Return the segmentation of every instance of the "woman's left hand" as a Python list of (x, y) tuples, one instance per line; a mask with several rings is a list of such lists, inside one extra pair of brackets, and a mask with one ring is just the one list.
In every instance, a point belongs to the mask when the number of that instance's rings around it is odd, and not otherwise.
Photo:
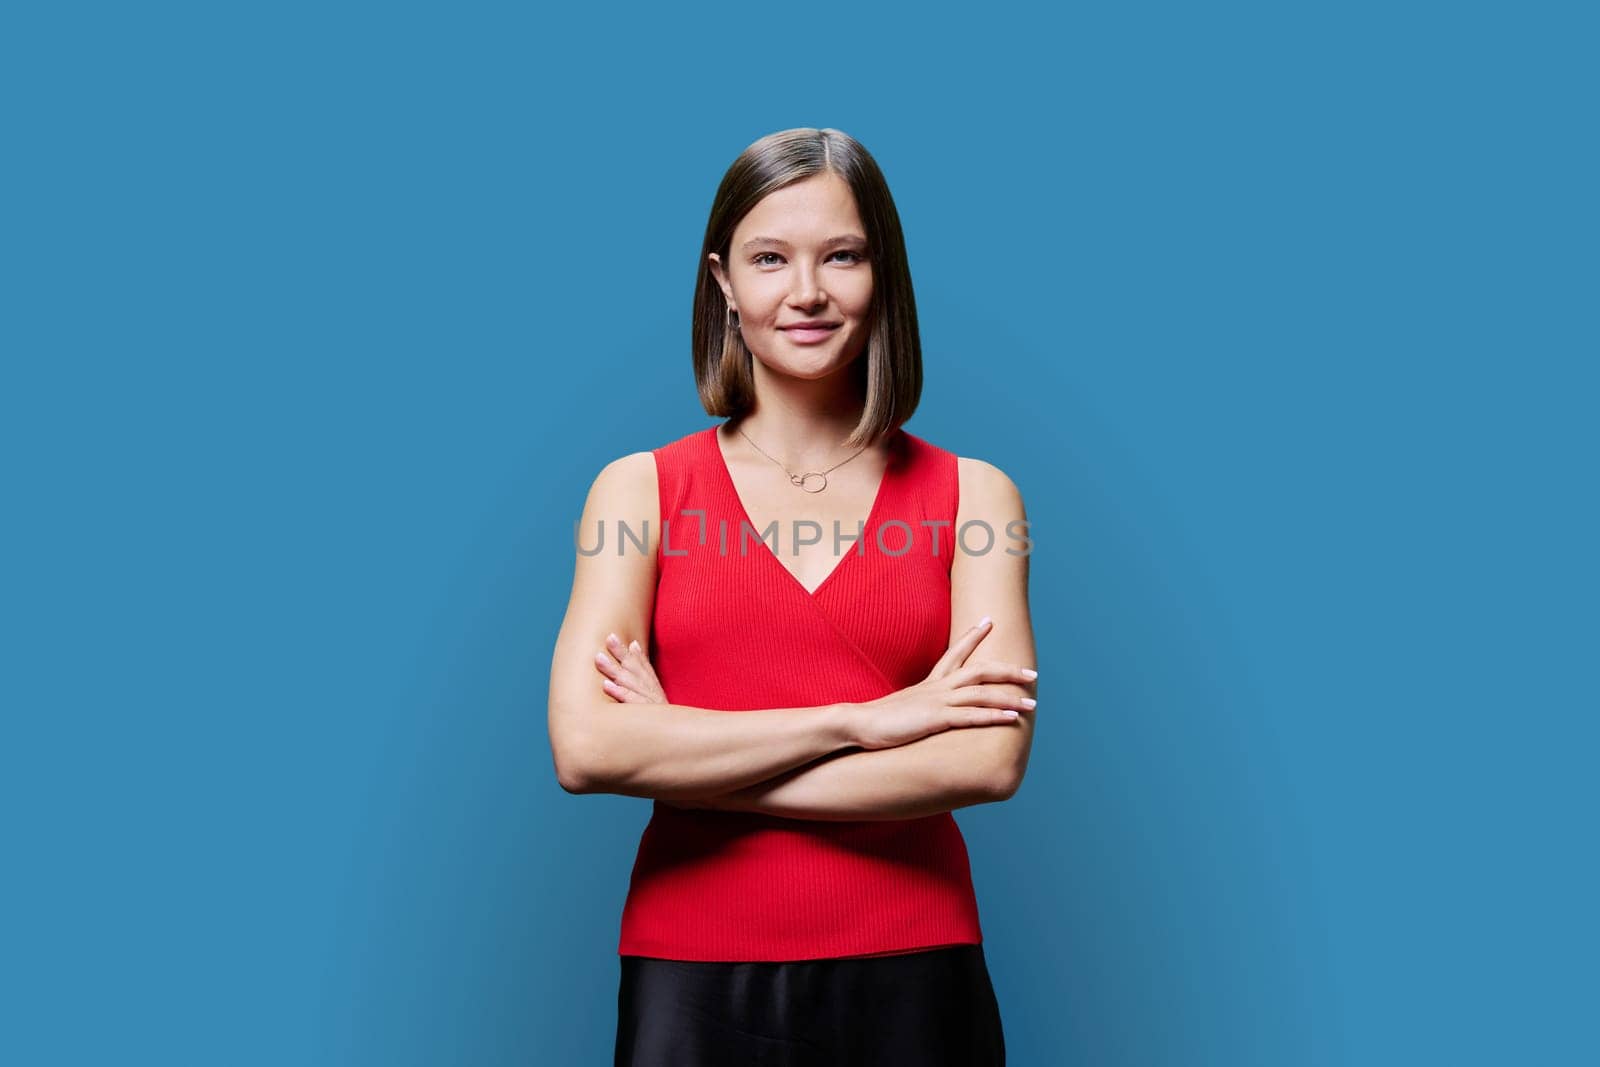
[(619, 702), (648, 703), (664, 704), (669, 702), (651, 664), (636, 640), (625, 646), (618, 636), (613, 633), (608, 635), (605, 648), (595, 656), (595, 668), (605, 676), (602, 685), (605, 692)]

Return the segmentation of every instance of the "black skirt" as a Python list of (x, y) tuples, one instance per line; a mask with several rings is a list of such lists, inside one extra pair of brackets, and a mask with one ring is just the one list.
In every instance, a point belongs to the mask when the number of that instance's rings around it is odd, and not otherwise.
[(614, 1067), (945, 1067), (1004, 1067), (1005, 1053), (1000, 1014), (981, 945), (969, 944), (893, 956), (778, 962), (695, 962), (622, 955)]

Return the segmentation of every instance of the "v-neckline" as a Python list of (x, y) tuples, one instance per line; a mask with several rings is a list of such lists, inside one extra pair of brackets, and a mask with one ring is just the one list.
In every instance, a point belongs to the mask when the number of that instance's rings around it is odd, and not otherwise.
[[(822, 581), (813, 589), (808, 590), (798, 577), (787, 567), (763, 537), (757, 536), (758, 552), (767, 557), (801, 594), (814, 601), (826, 587), (830, 585), (849, 560), (859, 554), (857, 544), (845, 550)], [(897, 427), (891, 434), (889, 456), (860, 536), (865, 539), (871, 532), (886, 495), (890, 482), (901, 462), (898, 436), (901, 432)], [(751, 518), (740, 495), (720, 443), (720, 424), (708, 428), (709, 443), (716, 456), (716, 465), (740, 517), (759, 535), (760, 529)]]

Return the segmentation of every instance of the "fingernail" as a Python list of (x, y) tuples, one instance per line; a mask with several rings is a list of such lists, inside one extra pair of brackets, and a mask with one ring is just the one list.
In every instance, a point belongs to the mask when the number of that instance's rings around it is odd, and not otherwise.
[(1031, 669), (1023, 669), (1022, 673), (1024, 677), (1030, 680), (1035, 680), (1038, 676), (1038, 671)]
[(630, 643), (630, 648), (634, 651), (638, 652), (642, 651), (639, 641), (635, 640)]
[(1037, 701), (1032, 698), (1022, 698), (1021, 701), (1027, 709), (1033, 709), (1036, 707)]
[(1018, 717), (1019, 713), (1012, 709), (1003, 709), (1004, 713), (1007, 718), (1014, 719)]
[(980, 629), (988, 625), (992, 622), (992, 618), (988, 616), (985, 616), (980, 619), (976, 626)]

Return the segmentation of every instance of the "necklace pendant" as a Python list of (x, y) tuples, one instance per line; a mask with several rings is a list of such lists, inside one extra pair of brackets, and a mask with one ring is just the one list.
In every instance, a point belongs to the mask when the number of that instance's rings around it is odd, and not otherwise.
[[(808, 472), (802, 475), (790, 475), (791, 482), (809, 493), (815, 494), (824, 490), (827, 485), (826, 473), (818, 472)], [(814, 480), (820, 482), (814, 489), (808, 484)]]

